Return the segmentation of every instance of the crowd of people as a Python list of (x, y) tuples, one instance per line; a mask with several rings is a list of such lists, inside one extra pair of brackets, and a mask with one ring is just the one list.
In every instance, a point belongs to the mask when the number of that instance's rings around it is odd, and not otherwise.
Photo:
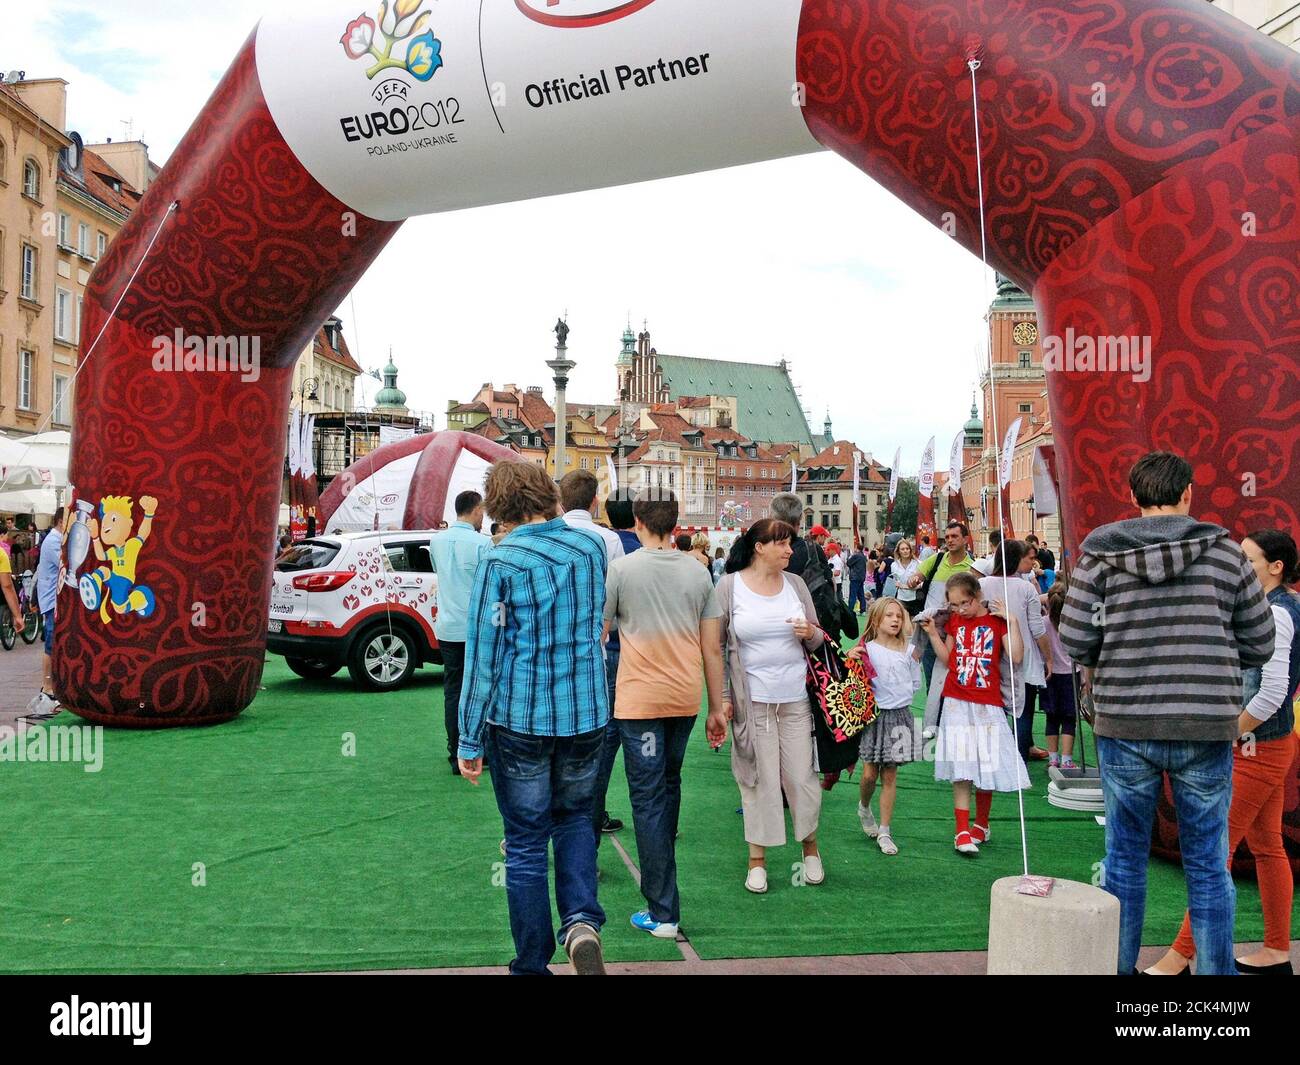
[[(891, 550), (839, 550), (820, 526), (801, 537), (799, 497), (781, 493), (723, 557), (703, 537), (674, 536), (680, 512), (671, 490), (614, 494), (599, 525), (596, 477), (572, 472), (557, 487), (540, 467), (509, 461), (491, 467), (483, 496), (465, 492), (457, 502), (458, 522), (433, 541), (440, 588), (437, 634), (445, 656), (448, 753), (454, 771), (476, 785), (488, 771), (503, 822), (514, 973), (545, 973), (556, 946), (548, 887), (548, 846), (553, 849), (559, 941), (578, 973), (603, 972), (595, 855), (603, 834), (622, 826), (604, 809), (614, 762), (623, 753), (645, 905), (629, 922), (654, 937), (676, 938), (682, 919), (676, 857), (684, 760), (702, 705), (708, 746), (729, 744), (749, 862), (742, 886), (753, 894), (768, 891), (767, 852), (793, 836), (802, 848), (802, 882), (815, 887), (827, 878), (818, 838), (825, 786), (817, 761), (807, 655), (852, 634), (846, 657), (869, 663), (878, 714), (861, 735), (858, 816), (864, 832), (888, 858), (900, 855), (897, 769), (926, 758), (953, 793), (954, 851), (969, 859), (989, 840), (993, 795), (1029, 788), (1028, 762), (1038, 757), (1070, 770), (1082, 696), (1091, 704), (1107, 815), (1103, 887), (1121, 903), (1120, 972), (1134, 972), (1144, 915), (1146, 867), (1160, 781), (1168, 773), (1178, 811), (1190, 907), (1177, 943), (1151, 973), (1215, 973), (1289, 972), (1291, 877), (1281, 841), (1281, 806), (1296, 747), (1291, 699), (1300, 683), (1300, 601), (1287, 587), (1299, 578), (1295, 542), (1286, 530), (1263, 530), (1236, 544), (1225, 529), (1192, 519), (1192, 469), (1177, 455), (1153, 452), (1134, 465), (1129, 482), (1138, 516), (1094, 530), (1068, 575), (1037, 538), (994, 540), (988, 556), (971, 555), (969, 529), (952, 520), (938, 549), (900, 539)], [(1257, 859), (1267, 933), (1265, 949), (1238, 960), (1232, 950), (1234, 899), (1228, 856), (1244, 838)], [(1033, 721), (1042, 712), (1047, 749), (1033, 747)], [(491, 539), (479, 532), (486, 512), (502, 523)], [(911, 709), (923, 695), (926, 709), (920, 724)]]
[[(40, 613), (44, 639), (41, 687), (26, 709), (23, 719), (32, 724), (49, 720), (57, 714), (59, 703), (53, 693), (52, 654), (55, 625), (55, 606), (61, 571), (61, 550), (65, 508), (59, 507), (47, 529), (38, 534), (33, 526), (21, 530), (11, 516), (0, 521), (0, 603), (7, 612), (9, 622), (18, 630), (26, 626), (32, 613)], [(24, 612), (19, 595), (19, 582), (26, 574), (33, 578), (28, 609)]]

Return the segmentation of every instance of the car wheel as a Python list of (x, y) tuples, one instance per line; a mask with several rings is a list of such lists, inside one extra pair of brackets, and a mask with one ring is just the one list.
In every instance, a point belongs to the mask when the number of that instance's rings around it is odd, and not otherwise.
[(286, 658), (286, 663), (291, 670), (300, 677), (311, 680), (322, 680), (334, 676), (342, 667), (342, 663), (316, 659)]
[(355, 642), (349, 655), (348, 668), (352, 678), (359, 686), (375, 691), (394, 690), (404, 685), (416, 669), (415, 642), (402, 627), (385, 625), (367, 630)]

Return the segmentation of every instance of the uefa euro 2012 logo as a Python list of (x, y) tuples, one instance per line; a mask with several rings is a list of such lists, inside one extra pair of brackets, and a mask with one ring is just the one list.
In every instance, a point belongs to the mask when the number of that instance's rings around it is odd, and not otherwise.
[[(373, 62), (365, 74), (372, 80), (386, 69), (403, 69), (417, 80), (423, 82), (429, 81), (443, 64), (441, 52), (442, 43), (428, 27), (432, 14), (427, 11), (417, 14), (423, 0), (385, 0), (380, 5), (375, 21), (363, 13), (349, 23), (340, 41), (348, 57), (354, 60), (366, 59)], [(404, 59), (393, 58), (394, 49), (406, 41)]]

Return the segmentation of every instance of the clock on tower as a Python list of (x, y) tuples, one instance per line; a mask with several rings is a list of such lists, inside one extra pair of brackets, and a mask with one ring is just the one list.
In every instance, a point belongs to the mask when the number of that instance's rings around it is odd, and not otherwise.
[(1026, 346), (1034, 344), (1038, 338), (1038, 330), (1035, 322), (1023, 321), (1015, 325), (1012, 336), (1015, 343), (1021, 346)]

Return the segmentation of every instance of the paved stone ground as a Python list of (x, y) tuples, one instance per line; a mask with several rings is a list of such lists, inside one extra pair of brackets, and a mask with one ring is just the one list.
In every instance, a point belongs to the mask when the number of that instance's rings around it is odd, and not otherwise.
[[(684, 950), (689, 956), (680, 962), (609, 963), (607, 970), (610, 975), (866, 975), (889, 976), (928, 975), (984, 975), (987, 954), (980, 952), (923, 953), (702, 961), (692, 951)], [(502, 975), (507, 971), (503, 966), (422, 970), (400, 970), (392, 975)], [(1150, 947), (1142, 949), (1139, 968), (1151, 965), (1163, 955), (1165, 948)], [(1293, 966), (1300, 970), (1300, 942), (1295, 942), (1291, 954)], [(1262, 944), (1237, 944), (1237, 954), (1250, 953)], [(552, 972), (558, 975), (571, 974), (567, 965), (552, 965)], [(1063, 971), (1068, 971), (1068, 958), (1063, 958)], [(688, 946), (679, 940), (679, 948)]]
[(6, 651), (0, 645), (0, 727), (8, 726), (23, 730), (26, 724), (17, 720), (19, 716), (25, 713), (28, 703), (39, 693), (42, 677), (43, 642), (39, 640), (30, 645), (24, 644), (20, 638), (12, 651)]

